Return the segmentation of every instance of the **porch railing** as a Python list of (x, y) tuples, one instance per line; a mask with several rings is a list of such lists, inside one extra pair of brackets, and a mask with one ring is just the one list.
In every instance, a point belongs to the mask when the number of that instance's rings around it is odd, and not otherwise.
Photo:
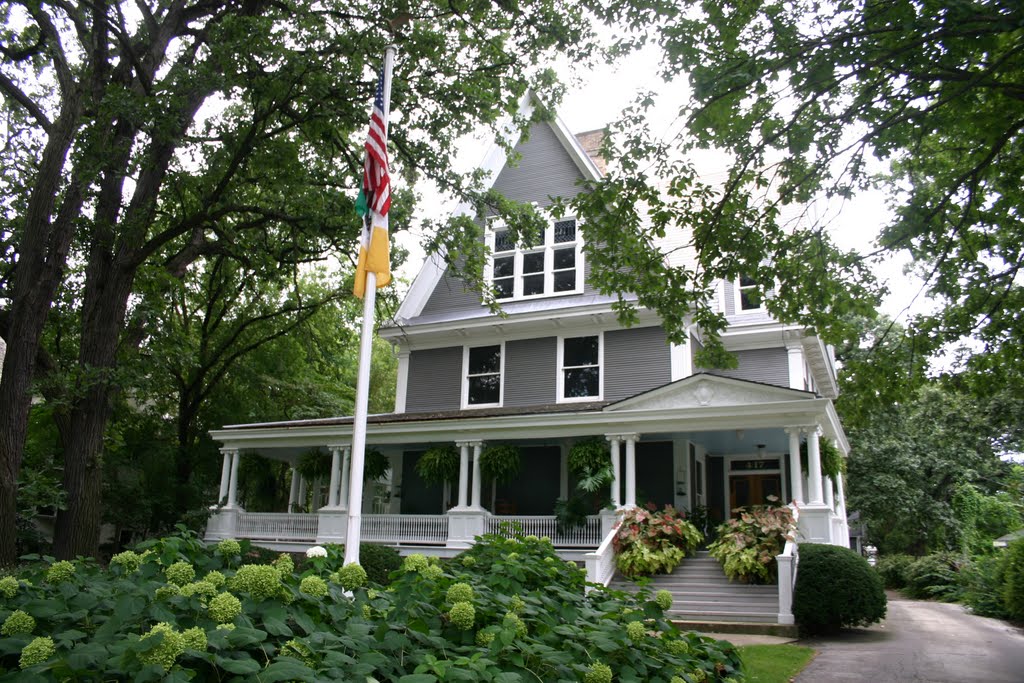
[(314, 543), (316, 539), (318, 530), (318, 519), (316, 515), (293, 513), (259, 513), (243, 512), (238, 514), (236, 533), (237, 537), (254, 540), (286, 542), (303, 542)]
[(361, 535), (363, 541), (393, 544), (412, 544), (445, 545), (448, 535), (448, 518), (444, 515), (378, 514), (364, 514), (361, 519)]
[(556, 518), (552, 516), (491, 516), (487, 518), (486, 529), (488, 533), (508, 535), (505, 525), (509, 524), (520, 529), (522, 534), (550, 538), (556, 548), (595, 548), (601, 544), (601, 517), (596, 515), (587, 516), (585, 526), (577, 527), (559, 532)]
[(776, 557), (778, 573), (778, 612), (777, 619), (778, 623), (790, 625), (796, 623), (792, 610), (793, 595), (797, 578), (799, 559), (798, 543), (795, 539), (796, 535), (795, 525), (799, 518), (799, 510), (793, 507), (794, 521), (793, 540), (787, 540), (782, 553)]
[(587, 575), (587, 586), (586, 591), (590, 592), (594, 588), (589, 584), (597, 584), (603, 586), (607, 586), (614, 576), (616, 568), (613, 540), (617, 530), (613, 528), (607, 535), (596, 551), (585, 556), (585, 563)]

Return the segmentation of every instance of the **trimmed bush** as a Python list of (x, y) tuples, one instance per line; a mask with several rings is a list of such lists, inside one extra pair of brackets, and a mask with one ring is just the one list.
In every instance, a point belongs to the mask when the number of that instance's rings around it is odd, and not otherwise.
[(891, 589), (901, 589), (905, 587), (907, 583), (907, 570), (911, 564), (915, 563), (916, 558), (910, 555), (904, 554), (893, 554), (879, 557), (875, 569), (881, 577), (885, 587)]
[(1018, 539), (1010, 544), (1006, 550), (1003, 596), (1005, 609), (1011, 617), (1017, 619), (1024, 619), (1024, 539)]
[(867, 563), (865, 559), (849, 549), (831, 545), (803, 544), (799, 548), (799, 565), (793, 603), (793, 612), (798, 625), (807, 634), (827, 633), (834, 632), (844, 627), (866, 626), (885, 618), (887, 604), (881, 578)]
[(904, 593), (910, 597), (920, 599), (936, 599), (946, 601), (954, 601), (959, 598), (961, 591), (961, 584), (959, 573), (964, 561), (960, 555), (947, 552), (938, 552), (919, 558), (909, 565), (905, 571), (906, 584)]
[(390, 574), (401, 567), (402, 559), (397, 550), (390, 547), (366, 543), (361, 543), (359, 556), (360, 564), (366, 572), (370, 582), (386, 586), (390, 584)]

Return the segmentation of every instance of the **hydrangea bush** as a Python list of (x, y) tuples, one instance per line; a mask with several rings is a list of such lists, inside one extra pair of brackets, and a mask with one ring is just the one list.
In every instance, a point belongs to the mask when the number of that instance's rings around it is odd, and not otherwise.
[[(110, 680), (115, 681), (257, 680), (274, 681), (363, 680), (562, 680), (583, 681), (642, 680), (654, 683), (741, 680), (737, 655), (730, 645), (676, 629), (664, 616), (663, 602), (646, 590), (635, 595), (604, 589), (585, 595), (583, 571), (559, 559), (547, 540), (486, 536), (454, 562), (413, 557), (387, 588), (366, 580), (347, 591), (327, 573), (308, 566), (302, 573), (284, 572), (269, 564), (245, 564), (249, 555), (204, 548), (188, 536), (155, 541), (138, 550), (139, 565), (129, 573), (129, 561), (108, 568), (78, 562), (60, 581), (46, 582), (49, 564), (29, 566), (0, 589), (0, 623), (12, 623), (0, 640), (0, 681)], [(188, 563), (198, 579), (177, 587), (169, 578), (181, 580), (186, 572), (167, 570), (177, 563)]]

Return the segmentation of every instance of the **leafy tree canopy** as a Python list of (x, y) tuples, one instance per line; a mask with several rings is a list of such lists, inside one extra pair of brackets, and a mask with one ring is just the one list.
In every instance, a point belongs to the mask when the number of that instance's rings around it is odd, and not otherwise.
[[(838, 248), (812, 212), (797, 208), (819, 197), (845, 199), (870, 186), (887, 190), (896, 214), (878, 236), (878, 252), (907, 251), (940, 307), (937, 314), (915, 317), (909, 330), (922, 357), (969, 334), (982, 340), (988, 352), (1020, 347), (1024, 330), (1018, 313), (1024, 303), (1018, 273), (1022, 265), (1021, 178), (1024, 164), (1021, 106), (1024, 95), (1024, 7), (1002, 0), (841, 0), (837, 2), (754, 0), (741, 3), (685, 2), (621, 3), (620, 47), (653, 41), (663, 52), (660, 92), (643, 93), (612, 127), (605, 151), (617, 163), (606, 178), (564, 208), (585, 216), (590, 264), (598, 286), (607, 293), (636, 293), (639, 304), (658, 310), (677, 338), (691, 320), (712, 333), (725, 325), (711, 305), (716, 280), (748, 276), (775, 292), (767, 297), (767, 308), (780, 319), (810, 324), (832, 343), (851, 338), (859, 331), (851, 316), (870, 315), (884, 290), (873, 278), (864, 256)], [(653, 245), (673, 226), (688, 226), (691, 260), (660, 252)], [(705, 179), (690, 160), (701, 149), (716, 149), (729, 170), (721, 179)], [(676, 126), (651, 125), (649, 115), (657, 104), (666, 102), (680, 114)], [(618, 305), (628, 320), (634, 305), (625, 294)], [(721, 361), (720, 349), (706, 348), (711, 361)]]
[(462, 192), (479, 180), (454, 174), (449, 163), (458, 136), (511, 114), (529, 87), (554, 101), (559, 91), (546, 65), (558, 53), (580, 64), (599, 56), (592, 25), (602, 19), (584, 4), (542, 0), (511, 4), (410, 2), (211, 1), (114, 2), (10, 2), (0, 8), (0, 104), (3, 141), (0, 152), (0, 331), (8, 345), (0, 387), (0, 540), (0, 565), (12, 561), (16, 487), (27, 430), (29, 406), (48, 317), (54, 302), (68, 296), (69, 355), (76, 363), (63, 440), (68, 509), (59, 516), (55, 552), (63, 556), (95, 552), (104, 432), (119, 388), (118, 358), (141, 344), (151, 323), (138, 283), (159, 283), (151, 269), (179, 279), (199, 260), (226, 257), (258, 272), (289, 269), (321, 258), (328, 251), (350, 254), (359, 228), (353, 209), (367, 119), (380, 59), (388, 42), (399, 45), (399, 73), (392, 90), (391, 149), (395, 175), (432, 177), (443, 187)]

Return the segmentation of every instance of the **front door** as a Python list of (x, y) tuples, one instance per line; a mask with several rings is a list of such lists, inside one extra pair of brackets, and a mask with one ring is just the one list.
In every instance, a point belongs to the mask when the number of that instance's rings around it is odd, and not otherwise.
[(735, 474), (730, 476), (730, 509), (765, 504), (769, 496), (774, 496), (781, 500), (781, 474)]

